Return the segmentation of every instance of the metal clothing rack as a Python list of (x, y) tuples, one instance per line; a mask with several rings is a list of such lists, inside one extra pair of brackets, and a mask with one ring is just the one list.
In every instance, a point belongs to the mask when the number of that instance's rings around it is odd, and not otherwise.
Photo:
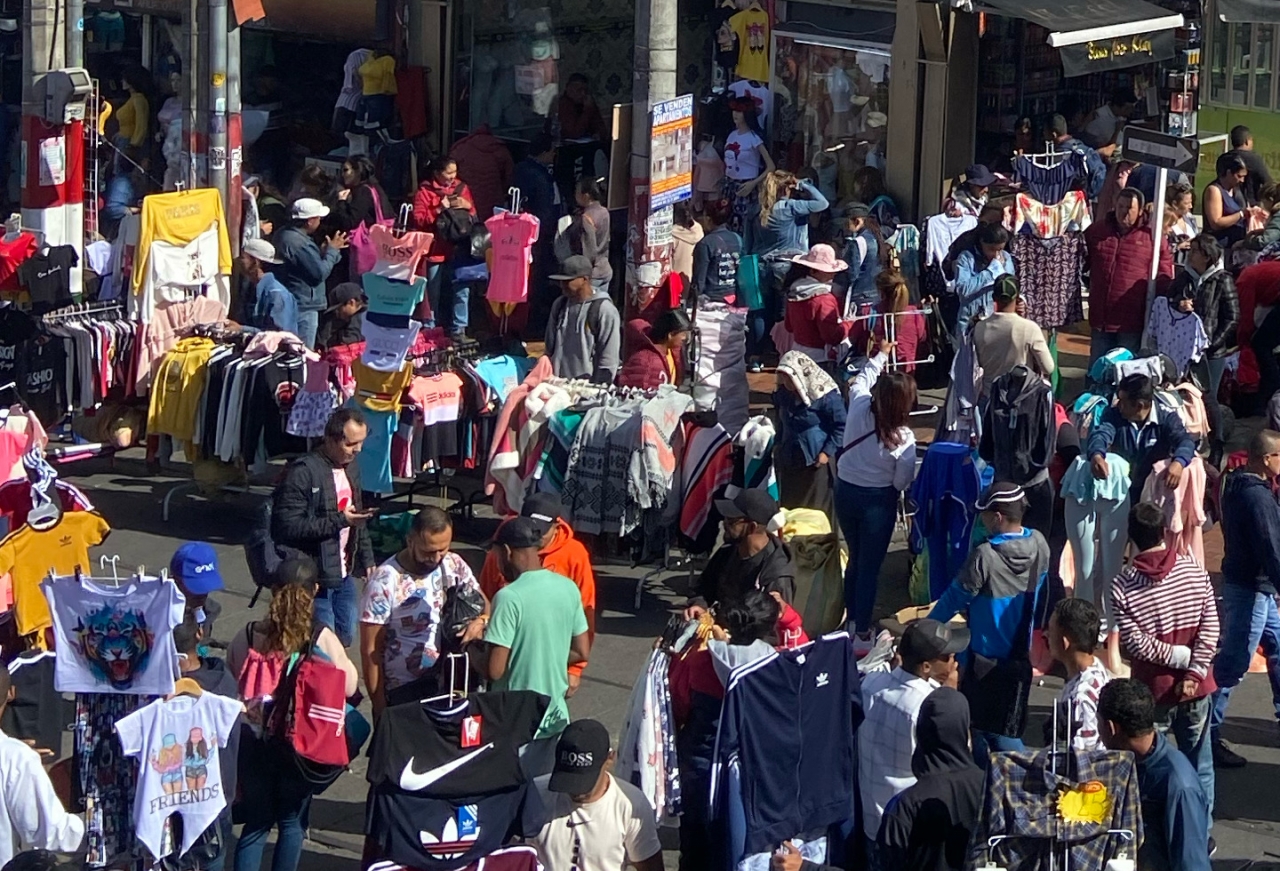
[(123, 307), (119, 302), (113, 301), (91, 302), (71, 305), (47, 313), (41, 316), (45, 322), (55, 321), (69, 318), (110, 314), (123, 315)]

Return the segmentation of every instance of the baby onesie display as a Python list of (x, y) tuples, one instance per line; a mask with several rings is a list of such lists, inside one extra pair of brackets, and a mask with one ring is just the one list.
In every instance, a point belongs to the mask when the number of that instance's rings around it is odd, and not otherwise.
[(532, 215), (504, 213), (488, 218), (484, 225), (490, 232), (493, 252), (489, 285), (485, 298), (491, 303), (520, 303), (527, 300), (531, 246), (538, 239), (540, 229), (538, 219)]
[(374, 369), (366, 365), (362, 358), (354, 361), (351, 368), (356, 384), (354, 397), (364, 410), (398, 412), (401, 406), (401, 395), (412, 379), (413, 375), (413, 366), (406, 363), (400, 371), (386, 372)]
[(100, 515), (94, 512), (69, 512), (51, 526), (38, 530), (30, 526), (23, 526), (0, 542), (0, 574), (12, 574), (18, 630), (22, 636), (38, 632), (53, 625), (48, 605), (40, 589), (41, 582), (52, 571), (57, 575), (71, 575), (79, 568), (86, 571), (90, 565), (88, 548), (103, 543), (111, 529)]
[(368, 311), (374, 314), (409, 317), (425, 295), (427, 280), (422, 277), (407, 276), (404, 280), (392, 278), (370, 272), (361, 277), (362, 288), (368, 301)]
[(381, 277), (403, 281), (410, 281), (414, 279), (419, 262), (429, 252), (434, 240), (434, 235), (430, 233), (411, 231), (397, 236), (392, 228), (376, 223), (369, 228), (370, 240), (374, 248), (376, 260), (373, 272)]
[(409, 320), (404, 327), (385, 327), (365, 318), (361, 332), (367, 345), (360, 359), (369, 368), (384, 372), (398, 372), (405, 364), (406, 357), (422, 325), (419, 321)]
[(218, 751), (226, 746), (243, 706), (236, 700), (206, 692), (197, 697), (181, 696), (168, 700), (158, 700), (117, 722), (116, 728), (124, 755), (139, 757), (140, 767), (134, 810), (134, 824), (138, 840), (155, 856), (160, 856), (164, 821), (174, 812), (183, 818), (183, 840), (180, 853), (185, 854), (228, 804), (223, 790)]
[(770, 27), (769, 16), (756, 2), (749, 7), (735, 14), (729, 20), (729, 25), (738, 40), (738, 60), (735, 72), (739, 78), (763, 82), (767, 82), (769, 78), (769, 35)]
[(178, 671), (171, 631), (184, 619), (185, 600), (173, 582), (156, 579), (135, 580), (117, 587), (100, 585), (91, 580), (64, 575), (46, 581), (41, 585), (52, 615), (57, 659), (54, 682), (59, 692), (121, 693), (163, 695), (172, 694)]

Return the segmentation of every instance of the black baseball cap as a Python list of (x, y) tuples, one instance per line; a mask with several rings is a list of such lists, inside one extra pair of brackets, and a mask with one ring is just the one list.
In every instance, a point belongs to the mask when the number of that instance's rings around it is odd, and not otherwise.
[(328, 311), (332, 311), (353, 300), (365, 302), (365, 296), (362, 288), (359, 284), (352, 282), (345, 282), (335, 286), (328, 294)]
[(584, 277), (592, 277), (593, 268), (591, 260), (583, 255), (571, 255), (565, 259), (561, 265), (561, 272), (549, 276), (550, 280), (567, 281)]
[(607, 728), (596, 720), (583, 719), (572, 722), (565, 728), (557, 744), (555, 764), (547, 786), (550, 791), (580, 796), (591, 792), (598, 782), (600, 773), (610, 754), (610, 737)]
[(970, 631), (964, 627), (945, 624), (933, 619), (924, 618), (914, 621), (907, 625), (899, 645), (899, 652), (903, 659), (915, 662), (921, 662), (938, 659), (961, 652), (970, 645)]
[(1000, 505), (1021, 502), (1025, 499), (1025, 492), (1022, 487), (1011, 482), (995, 482), (982, 494), (975, 504), (975, 508), (979, 511), (999, 510)]
[(514, 549), (529, 548), (540, 548), (544, 530), (540, 530), (536, 521), (526, 517), (518, 517), (507, 521), (498, 528), (494, 538), (494, 544), (505, 545)]
[(993, 300), (1000, 302), (1007, 302), (1012, 301), (1018, 298), (1020, 291), (1019, 283), (1016, 277), (1009, 275), (1003, 275), (996, 280), (993, 286)]
[(563, 516), (563, 506), (559, 497), (553, 493), (537, 493), (524, 500), (521, 510), (521, 516), (532, 520), (540, 529), (543, 535), (553, 527), (558, 519)]
[(732, 499), (715, 499), (715, 506), (724, 519), (744, 518), (755, 523), (766, 525), (777, 515), (780, 509), (778, 503), (766, 491), (753, 488), (742, 490)]

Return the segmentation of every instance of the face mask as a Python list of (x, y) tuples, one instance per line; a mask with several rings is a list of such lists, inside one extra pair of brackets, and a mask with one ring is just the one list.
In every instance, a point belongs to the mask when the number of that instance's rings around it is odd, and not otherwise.
[(199, 626), (206, 622), (206, 614), (202, 606), (195, 609), (193, 617)]

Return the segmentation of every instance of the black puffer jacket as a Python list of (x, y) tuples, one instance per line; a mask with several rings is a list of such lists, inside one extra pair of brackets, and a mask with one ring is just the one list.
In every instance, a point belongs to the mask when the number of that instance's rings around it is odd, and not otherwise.
[[(272, 537), (282, 557), (304, 554), (315, 560), (319, 568), (319, 583), (324, 588), (333, 588), (341, 585), (344, 579), (343, 566), (344, 562), (340, 544), (341, 532), (349, 527), (346, 518), (338, 508), (333, 473), (336, 466), (319, 450), (301, 457), (290, 464), (283, 479), (273, 493), (272, 520)], [(376, 564), (367, 527), (350, 528), (345, 561), (347, 576), (362, 577)], [(359, 468), (354, 461), (345, 468), (355, 509), (363, 509)]]
[(1222, 358), (1235, 350), (1238, 344), (1237, 333), (1240, 317), (1238, 295), (1233, 277), (1219, 263), (1212, 267), (1198, 283), (1195, 276), (1187, 269), (1181, 270), (1171, 283), (1168, 294), (1169, 298), (1175, 301), (1189, 298), (1194, 300), (1195, 311), (1202, 321), (1209, 340), (1208, 354), (1212, 358)]
[(771, 535), (768, 545), (760, 552), (745, 561), (739, 556), (736, 545), (725, 544), (713, 554), (697, 583), (690, 604), (705, 606), (718, 602), (741, 599), (750, 591), (778, 592), (785, 602), (791, 603), (795, 594), (796, 566), (791, 550), (781, 539)]

